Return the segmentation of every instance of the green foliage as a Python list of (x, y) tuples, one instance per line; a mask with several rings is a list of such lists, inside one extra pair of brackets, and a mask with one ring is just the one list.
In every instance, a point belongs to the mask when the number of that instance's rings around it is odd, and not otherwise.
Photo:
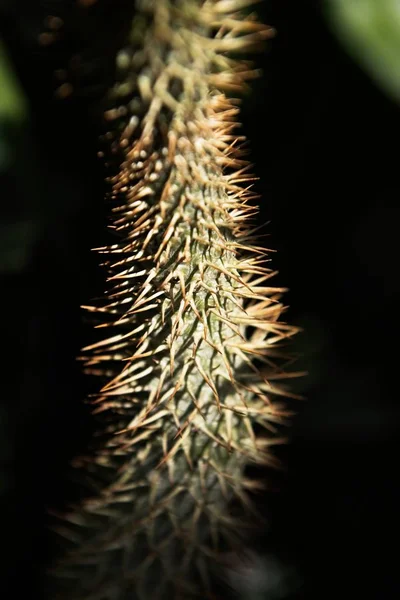
[[(13, 173), (18, 162), (17, 157), (18, 152), (22, 147), (24, 132), (29, 116), (28, 103), (11, 64), (4, 46), (0, 39), (0, 174), (7, 173)], [(0, 272), (15, 272), (21, 270), (25, 264), (29, 251), (36, 236), (37, 227), (30, 217), (26, 217), (13, 222), (0, 223)]]
[[(0, 39), (0, 123), (12, 121), (14, 123), (22, 124), (26, 121), (28, 112), (27, 102), (19, 83), (14, 73), (3, 44)], [(0, 153), (0, 162), (3, 156)]]
[(400, 2), (396, 0), (325, 0), (325, 5), (328, 21), (334, 32), (350, 53), (383, 90), (387, 94), (400, 103)]

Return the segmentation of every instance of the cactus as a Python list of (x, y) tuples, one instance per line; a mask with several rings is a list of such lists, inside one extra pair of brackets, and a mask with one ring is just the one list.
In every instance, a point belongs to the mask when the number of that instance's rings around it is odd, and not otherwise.
[[(114, 105), (104, 113), (111, 129), (104, 137), (119, 167), (110, 178), (111, 227), (117, 237), (114, 245), (97, 249), (106, 262), (109, 288), (104, 300), (94, 307), (84, 307), (96, 316), (108, 334), (83, 350), (85, 372), (100, 377), (100, 392), (91, 400), (102, 428), (91, 451), (73, 463), (85, 480), (87, 499), (63, 512), (58, 530), (64, 536), (65, 552), (52, 571), (58, 589), (51, 598), (91, 600), (210, 597), (210, 572), (224, 550), (236, 547), (244, 517), (230, 513), (230, 504), (238, 499), (245, 511), (251, 506), (250, 491), (258, 485), (244, 473), (250, 463), (265, 465), (274, 461), (269, 447), (278, 441), (275, 428), (286, 414), (278, 398), (287, 393), (273, 382), (287, 375), (279, 365), (281, 342), (296, 330), (280, 321), (282, 290), (268, 285), (273, 272), (265, 266), (265, 249), (258, 245), (250, 218), (256, 211), (247, 162), (242, 159), (241, 138), (235, 134), (237, 103), (224, 95), (224, 91), (240, 91), (254, 73), (246, 61), (232, 59), (231, 53), (248, 51), (270, 35), (270, 29), (243, 12), (252, 0), (138, 0), (128, 45), (117, 56), (118, 80), (110, 94)], [(259, 435), (260, 426), (268, 433)]]

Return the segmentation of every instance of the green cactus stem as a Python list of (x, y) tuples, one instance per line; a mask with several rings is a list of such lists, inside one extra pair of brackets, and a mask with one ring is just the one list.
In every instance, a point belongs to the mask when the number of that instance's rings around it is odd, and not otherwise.
[[(65, 537), (65, 554), (53, 569), (59, 588), (54, 597), (75, 600), (119, 600), (210, 597), (209, 574), (223, 547), (234, 547), (244, 519), (230, 515), (230, 502), (238, 499), (246, 509), (252, 505), (248, 494), (258, 484), (245, 476), (246, 464), (269, 464), (274, 460), (269, 447), (278, 441), (274, 428), (286, 414), (278, 398), (286, 393), (274, 382), (287, 374), (278, 366), (281, 342), (296, 331), (279, 320), (283, 307), (279, 300), (282, 290), (270, 286), (271, 271), (265, 266), (266, 250), (258, 245), (250, 219), (256, 211), (247, 163), (241, 158), (240, 141), (235, 131), (238, 108), (223, 92), (239, 91), (254, 73), (247, 62), (232, 60), (231, 53), (250, 50), (268, 37), (272, 30), (240, 12), (253, 3), (249, 0), (138, 0), (129, 43), (117, 56), (119, 79), (111, 93), (114, 107), (105, 113), (111, 129), (105, 138), (120, 167), (110, 179), (111, 226), (117, 237), (114, 245), (98, 249), (108, 269), (108, 291), (101, 305), (85, 308), (97, 315), (106, 334), (82, 353), (86, 371), (101, 381), (93, 406), (103, 429), (92, 452), (74, 461), (88, 485), (87, 499), (60, 516), (59, 532)], [(259, 436), (259, 425), (267, 432)]]

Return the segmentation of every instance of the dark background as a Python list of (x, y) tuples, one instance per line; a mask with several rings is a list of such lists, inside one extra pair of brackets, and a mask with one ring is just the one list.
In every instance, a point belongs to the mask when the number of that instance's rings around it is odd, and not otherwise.
[[(268, 245), (278, 250), (271, 258), (279, 273), (275, 284), (289, 286), (287, 320), (305, 328), (293, 343), (293, 351), (301, 355), (296, 367), (310, 373), (293, 387), (307, 398), (291, 405), (298, 412), (289, 431), (290, 444), (278, 451), (285, 470), (271, 476), (276, 491), (258, 500), (271, 523), (270, 530), (257, 541), (259, 551), (294, 569), (299, 586), (284, 597), (296, 599), (365, 598), (384, 600), (399, 597), (397, 533), (400, 490), (396, 454), (399, 417), (397, 377), (399, 279), (397, 266), (399, 217), (398, 142), (400, 135), (400, 111), (355, 64), (332, 35), (316, 0), (269, 0), (257, 9), (262, 19), (276, 27), (278, 34), (257, 61), (265, 73), (243, 102), (242, 119), (244, 132), (250, 141), (261, 206), (260, 222), (268, 221)], [(0, 419), (3, 481), (0, 489), (7, 540), (6, 567), (17, 593), (28, 586), (32, 597), (40, 597), (40, 574), (47, 550), (45, 508), (72, 494), (64, 479), (67, 460), (85, 446), (91, 422), (81, 404), (87, 387), (74, 358), (89, 335), (79, 307), (103, 292), (103, 276), (90, 249), (105, 242), (104, 171), (98, 159), (96, 100), (112, 79), (113, 50), (130, 3), (118, 1), (85, 26), (70, 2), (4, 2), (0, 2), (1, 34), (29, 103), (29, 121), (21, 130), (2, 122), (2, 133), (13, 161), (0, 173), (2, 252), (8, 227), (13, 241), (2, 255), (1, 291), (3, 300), (3, 381)], [(77, 95), (63, 101), (54, 98), (54, 71), (73, 51), (87, 55), (92, 69), (78, 71)], [(38, 45), (37, 36), (43, 29), (43, 18), (57, 9), (66, 10), (67, 38), (50, 49)]]

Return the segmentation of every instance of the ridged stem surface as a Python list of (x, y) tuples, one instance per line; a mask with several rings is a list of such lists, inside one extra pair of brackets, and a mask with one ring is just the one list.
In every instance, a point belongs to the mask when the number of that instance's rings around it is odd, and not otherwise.
[[(273, 361), (279, 354), (279, 342), (295, 331), (278, 320), (281, 312), (280, 291), (268, 285), (272, 272), (265, 267), (265, 251), (255, 241), (250, 220), (255, 210), (246, 163), (241, 159), (238, 136), (234, 133), (237, 105), (225, 96), (223, 90), (241, 90), (244, 80), (253, 74), (247, 63), (230, 59), (226, 53), (244, 52), (269, 36), (269, 29), (239, 11), (252, 3), (245, 0), (196, 1), (138, 1), (130, 41), (118, 56), (119, 80), (110, 94), (115, 106), (106, 112), (110, 133), (104, 137), (120, 165), (110, 180), (110, 199), (116, 243), (98, 250), (108, 270), (108, 289), (103, 303), (86, 309), (95, 313), (105, 336), (84, 350), (85, 370), (100, 377), (100, 391), (93, 400), (102, 428), (92, 453), (75, 461), (75, 467), (83, 473), (88, 488), (86, 500), (63, 515), (58, 529), (68, 541), (65, 556), (55, 567), (61, 597), (76, 600), (118, 600), (207, 597), (209, 566), (221, 545), (234, 540), (240, 522), (230, 515), (229, 504), (235, 498), (249, 507), (248, 490), (257, 485), (245, 477), (244, 470), (248, 463), (268, 464), (272, 460), (268, 448), (275, 442), (273, 423), (282, 421), (282, 406), (274, 398), (282, 393), (273, 381), (286, 375)], [(263, 425), (267, 435), (255, 435), (255, 425)]]

